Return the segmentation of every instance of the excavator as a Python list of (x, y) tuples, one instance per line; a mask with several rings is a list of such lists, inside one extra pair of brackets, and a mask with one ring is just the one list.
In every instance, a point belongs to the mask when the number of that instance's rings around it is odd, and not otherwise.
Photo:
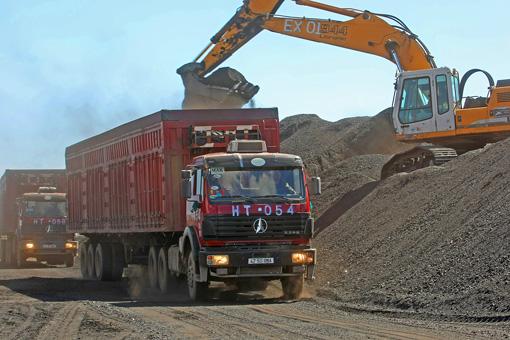
[[(243, 4), (200, 53), (194, 61), (179, 68), (176, 72), (181, 75), (185, 88), (184, 108), (201, 107), (241, 107), (250, 101), (260, 88), (249, 82), (236, 70), (229, 68), (216, 68), (234, 53), (263, 30), (367, 53), (387, 59), (396, 65), (398, 72), (396, 77), (392, 119), (396, 139), (401, 142), (419, 144), (408, 151), (396, 155), (385, 164), (380, 175), (383, 179), (400, 172), (409, 172), (432, 165), (441, 165), (458, 155), (510, 137), (510, 79), (501, 80), (496, 83), (488, 72), (480, 69), (469, 70), (460, 80), (459, 73), (454, 69), (437, 66), (428, 48), (410, 29), (403, 21), (393, 15), (377, 13), (349, 8), (341, 8), (310, 0), (293, 0), (297, 4), (348, 17), (347, 21), (282, 16), (275, 14), (285, 0), (244, 0)], [(488, 96), (464, 97), (464, 89), (468, 79), (475, 73), (485, 74), (489, 84)]]

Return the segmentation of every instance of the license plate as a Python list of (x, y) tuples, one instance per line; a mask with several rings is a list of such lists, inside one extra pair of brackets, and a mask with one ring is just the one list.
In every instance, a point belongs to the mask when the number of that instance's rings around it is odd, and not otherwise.
[(274, 264), (274, 258), (249, 258), (248, 260), (248, 264)]
[(48, 249), (52, 249), (56, 248), (56, 244), (43, 244), (43, 248)]

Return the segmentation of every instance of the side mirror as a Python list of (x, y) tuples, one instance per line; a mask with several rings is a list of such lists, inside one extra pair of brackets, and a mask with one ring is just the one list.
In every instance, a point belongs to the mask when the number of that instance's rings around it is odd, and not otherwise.
[(183, 180), (181, 184), (181, 193), (182, 197), (187, 199), (191, 198), (192, 195), (191, 190), (191, 181), (189, 180)]
[(309, 188), (311, 196), (312, 195), (320, 195), (321, 193), (321, 178), (319, 177), (313, 177), (311, 179), (310, 188)]
[(190, 170), (181, 170), (181, 179), (185, 180), (189, 180), (192, 176), (192, 171)]
[(192, 192), (191, 183), (192, 171), (190, 170), (181, 170), (181, 180), (182, 178), (181, 187), (181, 193), (182, 197), (187, 199), (191, 198)]

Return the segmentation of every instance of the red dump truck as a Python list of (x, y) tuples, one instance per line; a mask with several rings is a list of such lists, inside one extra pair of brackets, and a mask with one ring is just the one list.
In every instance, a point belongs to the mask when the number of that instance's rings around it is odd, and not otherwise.
[(125, 267), (131, 264), (147, 265), (147, 277), (151, 287), (167, 292), (170, 280), (185, 276), (190, 298), (197, 300), (206, 297), (210, 281), (221, 281), (242, 286), (254, 281), (263, 288), (269, 280), (281, 280), (284, 293), (289, 299), (298, 297), (302, 289), (304, 278), (313, 278), (316, 251), (309, 246), (314, 226), (310, 211), (310, 193), (320, 193), (320, 179), (314, 178), (307, 181), (301, 157), (279, 153), (280, 145), (278, 113), (276, 109), (239, 109), (235, 110), (164, 110), (131, 122), (66, 148), (69, 209), (69, 230), (86, 236), (88, 240), (79, 247), (82, 277), (103, 280), (120, 280)]
[(26, 263), (27, 258), (34, 258), (41, 262), (45, 261), (49, 264), (64, 264), (68, 266), (73, 266), (76, 249), (76, 244), (73, 240), (73, 234), (66, 231), (67, 214), (66, 193), (66, 177), (65, 170), (6, 170), (4, 174), (0, 179), (0, 264), (21, 267)]

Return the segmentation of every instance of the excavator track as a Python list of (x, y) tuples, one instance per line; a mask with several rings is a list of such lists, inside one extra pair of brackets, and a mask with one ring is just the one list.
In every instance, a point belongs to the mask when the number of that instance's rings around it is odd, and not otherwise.
[(405, 152), (394, 155), (383, 167), (381, 173), (381, 179), (384, 179), (398, 173), (407, 173), (430, 166), (436, 165), (437, 166), (441, 165), (457, 157), (457, 153), (455, 149), (441, 147), (432, 145), (421, 145)]

